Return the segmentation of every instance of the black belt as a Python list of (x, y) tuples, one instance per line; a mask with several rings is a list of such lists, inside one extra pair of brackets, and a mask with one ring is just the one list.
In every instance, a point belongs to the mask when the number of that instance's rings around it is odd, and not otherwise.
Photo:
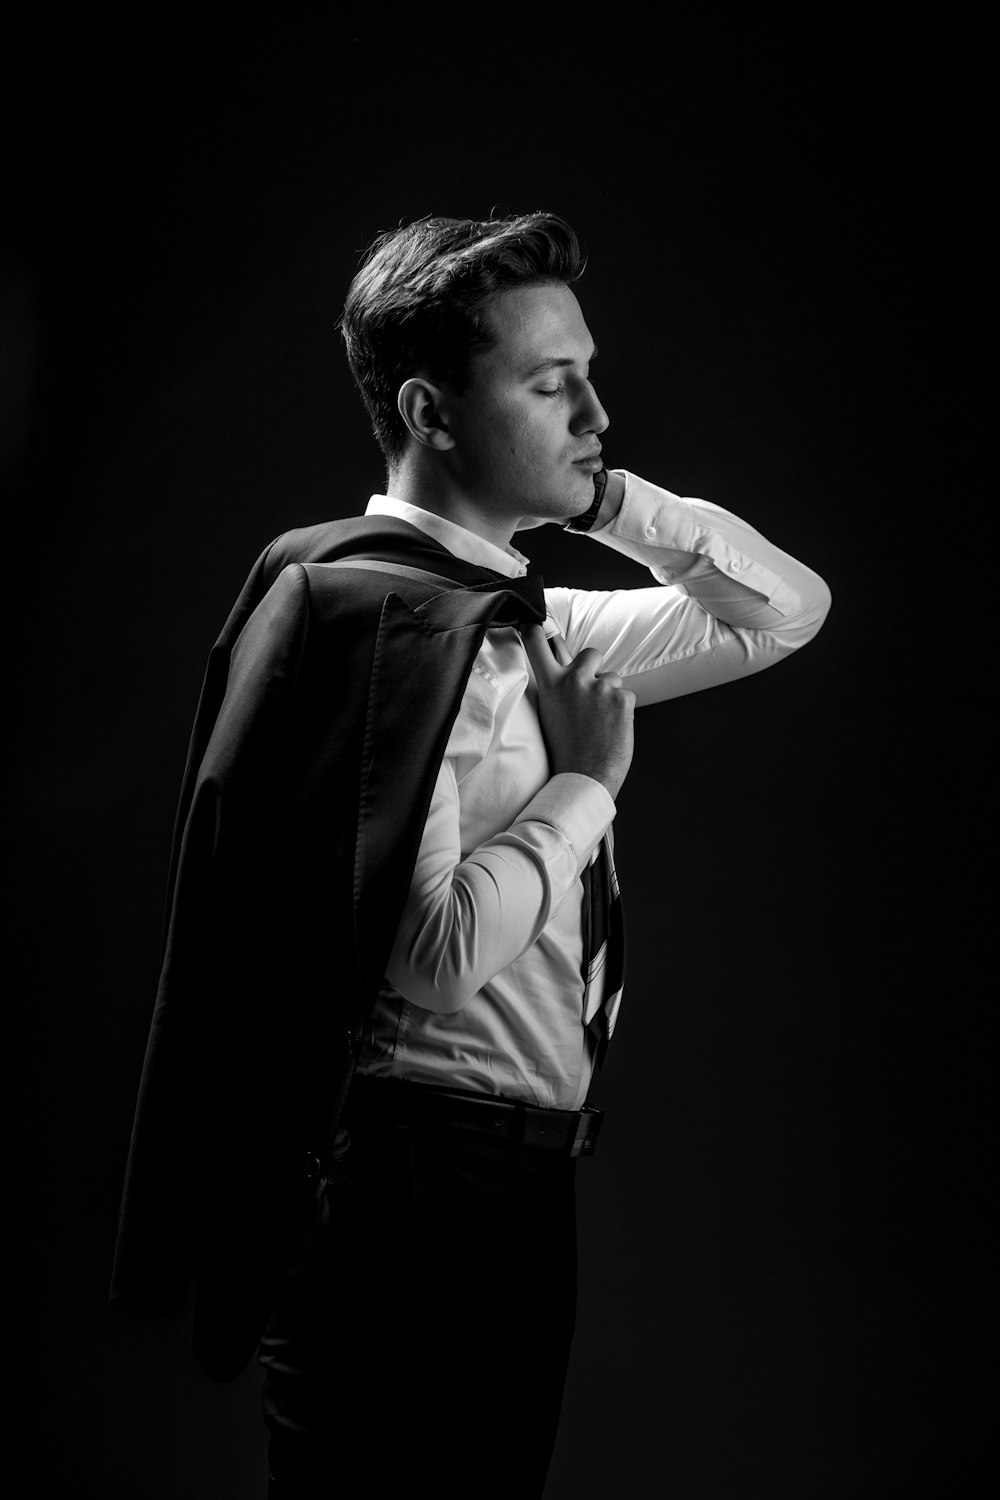
[(398, 1128), (429, 1127), (470, 1133), (520, 1147), (576, 1157), (593, 1155), (604, 1114), (600, 1110), (587, 1106), (574, 1112), (545, 1108), (506, 1098), (403, 1081), (355, 1075), (345, 1109), (345, 1125), (381, 1122)]

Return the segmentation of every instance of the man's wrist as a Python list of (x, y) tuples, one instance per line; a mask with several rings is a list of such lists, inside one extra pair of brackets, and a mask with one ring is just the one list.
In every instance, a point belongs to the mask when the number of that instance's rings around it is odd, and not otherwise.
[(600, 508), (592, 527), (595, 531), (610, 523), (619, 514), (625, 495), (626, 479), (624, 474), (614, 471), (606, 471), (608, 476)]

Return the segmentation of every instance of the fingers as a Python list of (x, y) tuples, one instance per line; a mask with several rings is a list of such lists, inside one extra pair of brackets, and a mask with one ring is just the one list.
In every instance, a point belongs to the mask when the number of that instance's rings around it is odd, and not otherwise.
[(594, 648), (583, 648), (572, 661), (572, 666), (586, 676), (602, 676), (603, 658), (602, 653)]
[(556, 660), (551, 651), (542, 626), (538, 625), (521, 627), (521, 636), (536, 682), (548, 682), (553, 680), (558, 670)]
[(554, 657), (562, 666), (568, 666), (572, 664), (573, 658), (565, 641), (561, 635), (556, 635), (548, 638), (548, 646)]
[(606, 677), (617, 686), (621, 686), (621, 678), (616, 674), (603, 674), (601, 670), (603, 663), (603, 654), (594, 648), (585, 648), (574, 658), (561, 635), (546, 637), (542, 625), (533, 625), (521, 628), (521, 634), (525, 649), (537, 682), (552, 682), (559, 674), (561, 669), (573, 668), (585, 676)]

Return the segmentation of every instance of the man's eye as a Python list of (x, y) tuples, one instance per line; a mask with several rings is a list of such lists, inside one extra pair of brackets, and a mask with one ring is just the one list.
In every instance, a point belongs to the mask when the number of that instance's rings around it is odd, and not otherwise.
[(562, 394), (564, 390), (564, 386), (561, 384), (553, 388), (539, 388), (537, 393), (549, 396), (558, 396)]

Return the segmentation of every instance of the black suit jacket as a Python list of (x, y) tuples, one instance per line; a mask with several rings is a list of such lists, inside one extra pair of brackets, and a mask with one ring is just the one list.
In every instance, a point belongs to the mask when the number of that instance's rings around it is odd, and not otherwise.
[(407, 523), (391, 518), (363, 518), (285, 534), (260, 557), (209, 659), (181, 793), (170, 871), (163, 961), (130, 1146), (112, 1283), (112, 1300), (148, 1309), (180, 1309), (188, 1279), (196, 1281), (194, 1353), (219, 1379), (235, 1376), (253, 1357), (296, 1231), (306, 1224), (313, 1199), (304, 1161), (324, 1151), (342, 1107), (366, 1016), (378, 992), (402, 911), (436, 775), (473, 661), (488, 626), (544, 619), (541, 580), (511, 580), (459, 560)]

